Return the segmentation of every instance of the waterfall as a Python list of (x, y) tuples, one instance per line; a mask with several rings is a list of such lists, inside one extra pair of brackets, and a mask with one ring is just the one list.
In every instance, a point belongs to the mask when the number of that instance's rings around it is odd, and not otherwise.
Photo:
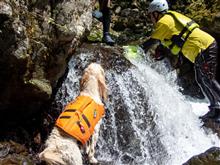
[[(120, 71), (120, 66), (115, 66), (115, 68), (105, 70), (107, 83), (109, 88), (109, 96), (108, 100), (105, 104), (106, 110), (106, 115), (101, 126), (99, 140), (97, 146), (96, 155), (99, 161), (106, 162), (102, 164), (127, 165), (180, 165), (185, 162), (191, 157), (204, 151), (213, 146), (219, 146), (219, 140), (216, 135), (209, 131), (202, 128), (202, 123), (195, 112), (196, 105), (207, 105), (204, 103), (194, 103), (197, 101), (183, 96), (179, 91), (179, 87), (175, 84), (176, 76), (175, 71), (169, 70), (169, 63), (165, 60), (160, 62), (156, 62), (146, 55), (144, 59), (130, 59), (134, 66), (126, 70)], [(56, 102), (62, 107), (71, 100), (75, 98), (79, 93), (79, 78), (81, 77), (83, 68), (87, 65), (89, 60), (94, 55), (91, 53), (81, 53), (73, 57), (69, 63), (69, 71), (67, 76), (56, 96)]]

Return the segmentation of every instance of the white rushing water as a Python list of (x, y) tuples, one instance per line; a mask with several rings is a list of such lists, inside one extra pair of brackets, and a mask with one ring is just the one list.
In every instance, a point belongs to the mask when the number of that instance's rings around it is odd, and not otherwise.
[[(160, 62), (156, 62), (149, 58), (143, 59), (132, 58), (131, 61), (135, 66), (122, 73), (117, 73), (110, 69), (106, 71), (107, 83), (109, 87), (109, 95), (113, 97), (106, 102), (107, 115), (107, 119), (104, 119), (98, 143), (97, 156), (100, 161), (111, 162), (115, 165), (129, 164), (159, 165), (180, 165), (193, 156), (201, 153), (213, 146), (220, 146), (218, 137), (210, 131), (204, 129), (201, 122), (198, 117), (208, 111), (207, 106), (207, 102), (202, 100), (195, 100), (185, 97), (178, 91), (179, 87), (175, 84), (176, 76), (175, 71), (170, 71), (168, 62), (164, 61)], [(65, 81), (57, 95), (56, 100), (63, 105), (74, 98), (79, 94), (79, 77), (81, 77), (81, 71), (77, 70), (78, 65), (74, 58), (69, 62), (69, 72)], [(118, 100), (122, 99), (123, 106), (126, 110), (129, 116), (130, 130), (126, 125), (120, 126), (121, 121), (117, 123), (118, 118), (116, 112)], [(153, 121), (156, 125), (154, 129), (147, 127), (146, 112), (153, 114)], [(131, 131), (129, 136), (134, 140), (127, 146), (120, 145), (120, 138), (122, 139), (128, 139), (127, 131)], [(84, 68), (88, 59), (93, 55), (82, 53), (79, 57)], [(120, 159), (126, 155), (134, 160), (126, 163)], [(143, 104), (143, 100), (147, 101), (147, 106)], [(134, 79), (138, 83), (134, 86)], [(123, 129), (127, 129), (123, 135)], [(126, 145), (126, 140), (122, 142)], [(141, 89), (135, 87), (137, 86), (141, 87)], [(144, 99), (140, 97), (147, 97)]]
[[(170, 71), (167, 67), (163, 67), (168, 64), (164, 62), (155, 62), (149, 58), (144, 62), (138, 62), (134, 59), (130, 61), (138, 68), (133, 70), (134, 74), (137, 78), (144, 88), (147, 96), (149, 96), (150, 111), (156, 113), (156, 117), (155, 120), (160, 130), (161, 140), (165, 147), (170, 157), (165, 164), (174, 165), (179, 165), (185, 162), (194, 155), (199, 154), (203, 152), (213, 146), (220, 146), (220, 143), (218, 137), (210, 131), (205, 131), (202, 127), (202, 123), (198, 117), (206, 113), (208, 110), (206, 101), (189, 99), (189, 98), (183, 96), (178, 90), (179, 87), (175, 84), (175, 71)], [(155, 68), (155, 63), (157, 63)]]

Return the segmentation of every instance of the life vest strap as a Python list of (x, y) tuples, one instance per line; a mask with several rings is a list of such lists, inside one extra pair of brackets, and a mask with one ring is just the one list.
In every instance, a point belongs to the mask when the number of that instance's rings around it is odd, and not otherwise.
[[(189, 30), (189, 27), (194, 23), (195, 23), (193, 20), (189, 22), (188, 21), (185, 27), (184, 25), (184, 27), (180, 33), (179, 34), (180, 38), (181, 37), (185, 34), (184, 33), (188, 31), (188, 34), (192, 32), (192, 30)], [(176, 17), (175, 16), (175, 18), (176, 18)]]
[(90, 128), (91, 125), (87, 117), (83, 114), (82, 113), (82, 117), (86, 123), (89, 128)]
[(63, 119), (68, 119), (72, 116), (61, 116), (58, 118)]
[[(177, 35), (173, 35), (172, 39), (171, 37), (172, 44), (168, 46), (171, 50), (173, 49), (175, 45), (179, 47), (179, 50), (181, 50), (184, 44), (194, 29), (199, 27), (196, 23), (196, 22), (192, 20), (186, 23), (186, 25), (182, 25), (184, 24), (179, 20), (175, 14), (171, 12), (169, 12), (165, 13), (173, 17), (176, 21), (180, 23), (183, 27), (182, 31)], [(194, 27), (191, 25), (195, 24), (195, 26)], [(190, 28), (191, 27), (193, 28)], [(184, 35), (185, 34), (187, 35)]]
[(64, 112), (75, 112), (77, 110), (75, 109), (68, 109), (64, 110)]

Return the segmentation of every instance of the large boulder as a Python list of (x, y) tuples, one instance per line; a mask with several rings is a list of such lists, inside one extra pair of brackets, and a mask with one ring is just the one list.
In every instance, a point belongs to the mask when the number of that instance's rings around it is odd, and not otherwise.
[(0, 91), (0, 112), (4, 114), (10, 114), (15, 112), (24, 116), (28, 116), (34, 112), (33, 110), (39, 110), (43, 103), (47, 101), (51, 98), (52, 92), (56, 85), (60, 77), (64, 74), (68, 58), (85, 36), (86, 32), (90, 30), (92, 21), (90, 0), (85, 0), (77, 1), (73, 0), (47, 1), (4, 0), (0, 2), (0, 52), (1, 56), (0, 63)]

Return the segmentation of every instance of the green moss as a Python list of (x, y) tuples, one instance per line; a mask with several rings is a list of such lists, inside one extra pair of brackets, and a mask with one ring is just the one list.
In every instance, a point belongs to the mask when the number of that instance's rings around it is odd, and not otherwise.
[(51, 85), (47, 82), (43, 80), (35, 79), (31, 79), (26, 83), (29, 85), (33, 86), (36, 90), (44, 93), (48, 95), (49, 96), (51, 96), (52, 92), (52, 90)]
[(101, 42), (102, 38), (102, 29), (93, 29), (90, 33), (89, 37), (88, 35), (87, 37), (88, 41), (97, 42)]

